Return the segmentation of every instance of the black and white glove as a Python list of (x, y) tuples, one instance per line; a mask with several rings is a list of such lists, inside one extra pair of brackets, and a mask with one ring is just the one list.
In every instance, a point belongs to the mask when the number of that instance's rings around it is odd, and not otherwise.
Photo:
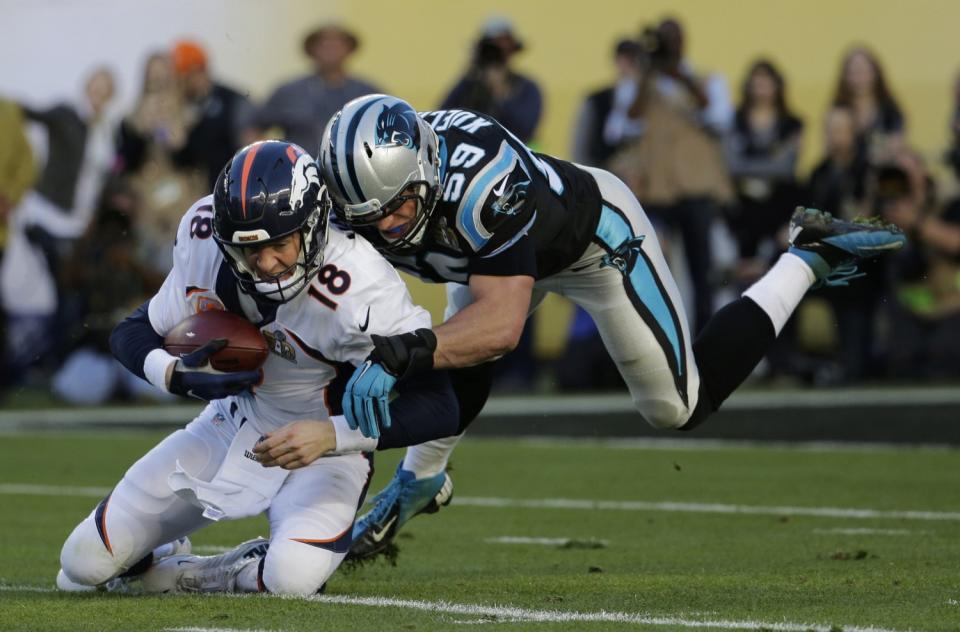
[(227, 339), (220, 338), (212, 340), (177, 360), (170, 380), (169, 391), (178, 395), (209, 401), (219, 399), (238, 394), (248, 389), (260, 380), (260, 371), (220, 372), (208, 366), (210, 357), (228, 344)]

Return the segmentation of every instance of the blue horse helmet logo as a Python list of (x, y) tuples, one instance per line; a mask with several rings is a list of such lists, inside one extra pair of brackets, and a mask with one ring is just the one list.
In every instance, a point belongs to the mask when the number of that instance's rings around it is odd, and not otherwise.
[(376, 145), (394, 145), (403, 146), (418, 150), (420, 146), (420, 136), (416, 113), (410, 107), (403, 103), (397, 103), (389, 107), (385, 105), (378, 117), (376, 128)]

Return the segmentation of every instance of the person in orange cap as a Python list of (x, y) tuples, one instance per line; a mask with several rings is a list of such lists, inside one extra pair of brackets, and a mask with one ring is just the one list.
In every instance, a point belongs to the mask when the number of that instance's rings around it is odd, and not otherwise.
[(253, 116), (253, 106), (245, 96), (233, 89), (214, 81), (210, 72), (207, 54), (197, 42), (182, 39), (174, 45), (171, 55), (184, 97), (191, 111), (193, 123), (184, 146), (172, 156), (177, 166), (198, 168), (203, 172), (212, 188), (222, 166), (245, 142), (244, 136)]

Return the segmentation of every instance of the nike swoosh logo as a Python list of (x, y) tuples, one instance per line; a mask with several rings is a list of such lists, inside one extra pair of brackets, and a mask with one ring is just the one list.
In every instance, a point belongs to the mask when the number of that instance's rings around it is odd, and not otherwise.
[(358, 380), (364, 376), (367, 371), (371, 368), (372, 364), (371, 360), (366, 360), (362, 366), (360, 373), (355, 375), (356, 379)]
[(365, 319), (363, 323), (359, 325), (359, 330), (364, 333), (367, 329), (369, 324), (370, 311), (370, 307), (368, 306)]
[(506, 185), (509, 179), (509, 174), (503, 178), (503, 179), (498, 187), (491, 192), (498, 197), (502, 195), (506, 187)]
[(376, 543), (380, 542), (385, 538), (393, 524), (397, 521), (397, 516), (393, 516), (388, 521), (384, 527), (380, 530), (375, 532), (371, 532), (370, 536), (372, 540)]

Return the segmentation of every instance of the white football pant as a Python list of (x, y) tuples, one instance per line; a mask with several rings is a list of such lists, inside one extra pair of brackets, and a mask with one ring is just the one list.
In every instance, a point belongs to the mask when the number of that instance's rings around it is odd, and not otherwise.
[[(579, 260), (561, 272), (535, 282), (530, 308), (532, 314), (549, 291), (564, 296), (587, 311), (594, 320), (606, 347), (627, 385), (635, 407), (647, 422), (658, 428), (679, 428), (690, 418), (698, 402), (700, 379), (693, 353), (688, 321), (680, 293), (664, 258), (655, 230), (635, 196), (619, 178), (604, 170), (580, 167), (595, 177), (603, 200), (600, 222), (594, 239)], [(415, 471), (418, 478), (442, 471), (458, 440), (452, 437), (409, 448), (404, 463), (417, 464)], [(448, 282), (445, 321), (474, 301), (468, 286)]]
[[(68, 537), (61, 552), (61, 567), (71, 581), (85, 585), (99, 585), (126, 571), (159, 545), (180, 538), (212, 523), (202, 516), (202, 509), (174, 495), (166, 480), (179, 460), (185, 470), (207, 482), (217, 473), (239, 426), (215, 401), (185, 428), (172, 433), (130, 467), (117, 486)], [(371, 467), (368, 460), (361, 453), (321, 458), (308, 466), (291, 472), (273, 499), (267, 513), (270, 524), (270, 548), (262, 564), (259, 579), (263, 590), (281, 594), (312, 594), (318, 590), (338, 566), (349, 549), (353, 522), (367, 485)]]

